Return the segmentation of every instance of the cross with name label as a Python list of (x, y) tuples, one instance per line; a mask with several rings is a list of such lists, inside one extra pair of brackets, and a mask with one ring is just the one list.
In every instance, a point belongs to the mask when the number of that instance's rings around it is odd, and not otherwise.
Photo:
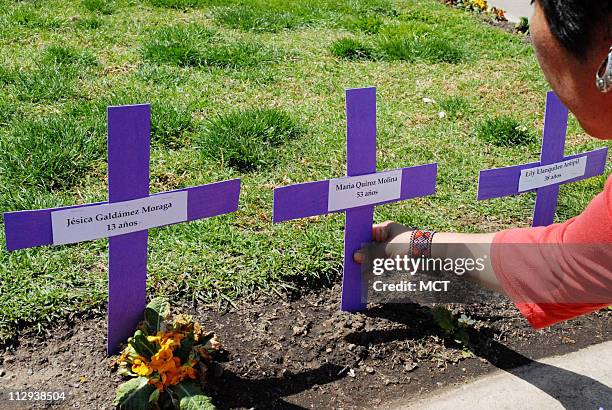
[(367, 288), (362, 286), (360, 265), (354, 262), (353, 255), (363, 243), (372, 241), (372, 230), (374, 206), (434, 194), (436, 189), (437, 163), (430, 164), (376, 173), (376, 87), (352, 89), (346, 91), (346, 114), (347, 178), (304, 183), (274, 189), (273, 221), (276, 223), (289, 220), (337, 212), (345, 212), (344, 269), (343, 273), (341, 307), (342, 311), (358, 311), (367, 308)]
[(4, 213), (6, 244), (9, 251), (40, 246), (80, 242), (109, 236), (108, 305), (108, 327), (107, 350), (109, 354), (116, 353), (120, 344), (131, 335), (142, 318), (146, 302), (146, 285), (148, 228), (200, 219), (233, 212), (237, 210), (240, 191), (240, 180), (236, 179), (157, 194), (149, 195), (150, 125), (150, 105), (108, 107), (108, 202), (50, 209), (10, 212)]
[(532, 227), (547, 226), (553, 223), (561, 184), (571, 183), (600, 175), (604, 172), (608, 148), (604, 148), (565, 157), (564, 152), (568, 118), (568, 110), (552, 91), (547, 94), (544, 128), (540, 161), (527, 164), (480, 171), (478, 191), (478, 200), (482, 200), (519, 194), (533, 191), (537, 191)]

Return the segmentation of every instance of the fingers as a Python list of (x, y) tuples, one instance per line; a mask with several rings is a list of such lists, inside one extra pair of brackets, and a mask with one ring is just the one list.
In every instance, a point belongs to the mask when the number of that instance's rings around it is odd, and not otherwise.
[(356, 251), (353, 256), (354, 261), (359, 264), (363, 263), (363, 262), (365, 258), (365, 254), (363, 249), (359, 249), (361, 250)]
[[(408, 228), (402, 225), (392, 221), (388, 221), (378, 224), (374, 224), (372, 227), (372, 237), (374, 242), (381, 243), (385, 242), (402, 233), (408, 231)], [(362, 248), (353, 254), (353, 258), (355, 262), (360, 264), (364, 262), (365, 258), (365, 249)]]
[(395, 223), (391, 221), (387, 221), (382, 223), (373, 225), (372, 230), (372, 234), (374, 242), (382, 242), (386, 241), (389, 237), (390, 228)]

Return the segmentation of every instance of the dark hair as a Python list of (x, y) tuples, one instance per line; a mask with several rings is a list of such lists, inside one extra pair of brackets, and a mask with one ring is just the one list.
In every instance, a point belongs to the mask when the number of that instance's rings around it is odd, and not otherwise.
[(537, 0), (543, 9), (552, 33), (561, 43), (566, 49), (579, 58), (585, 57), (589, 43), (592, 39), (594, 29), (605, 22), (612, 10), (612, 0)]

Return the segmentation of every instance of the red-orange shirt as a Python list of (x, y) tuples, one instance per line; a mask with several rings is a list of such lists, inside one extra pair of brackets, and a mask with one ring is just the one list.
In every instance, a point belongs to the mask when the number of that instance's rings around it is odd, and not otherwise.
[(612, 175), (607, 181), (603, 192), (596, 196), (584, 211), (580, 215), (565, 222), (544, 227), (509, 229), (495, 235), (491, 251), (493, 268), (503, 288), (533, 327), (540, 328), (612, 305)]

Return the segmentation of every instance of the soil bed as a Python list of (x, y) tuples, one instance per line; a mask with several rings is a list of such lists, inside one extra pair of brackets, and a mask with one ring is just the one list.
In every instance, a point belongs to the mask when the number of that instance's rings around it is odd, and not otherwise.
[[(465, 383), (476, 376), (498, 369), (510, 369), (542, 357), (561, 354), (612, 339), (612, 311), (602, 311), (539, 331), (532, 330), (511, 303), (452, 306), (454, 312), (466, 314), (477, 321), (470, 335), (471, 348), (469, 353), (442, 332), (432, 320), (430, 307), (417, 305), (395, 305), (373, 306), (366, 312), (355, 314), (338, 312), (340, 289), (338, 285), (296, 298), (285, 295), (264, 296), (251, 301), (243, 301), (228, 313), (221, 314), (211, 309), (184, 305), (179, 309), (193, 314), (209, 327), (216, 330), (227, 348), (207, 388), (220, 408), (369, 408), (403, 398), (415, 397), (449, 385)], [(0, 358), (3, 389), (28, 389), (34, 391), (65, 391), (67, 400), (52, 408), (111, 408), (115, 388), (123, 380), (110, 370), (111, 359), (105, 357), (105, 320), (98, 317), (65, 324), (41, 336), (33, 330), (22, 332), (22, 337), (11, 347), (6, 347)], [(46, 406), (28, 403), (22, 407), (41, 408)]]

